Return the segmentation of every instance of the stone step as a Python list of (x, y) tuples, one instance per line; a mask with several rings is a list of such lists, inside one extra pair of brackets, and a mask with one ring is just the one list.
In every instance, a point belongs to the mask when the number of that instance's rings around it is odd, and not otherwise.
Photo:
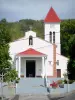
[(18, 94), (31, 93), (36, 93), (34, 94), (38, 93), (40, 94), (41, 93), (47, 93), (47, 89), (44, 85), (44, 79), (40, 78), (27, 78), (25, 79), (21, 79), (19, 83), (17, 85), (16, 93)]

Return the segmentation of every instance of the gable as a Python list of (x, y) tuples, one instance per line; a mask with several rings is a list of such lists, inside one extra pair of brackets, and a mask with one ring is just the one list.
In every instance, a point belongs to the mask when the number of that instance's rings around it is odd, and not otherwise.
[(35, 55), (44, 56), (46, 55), (40, 52), (35, 50), (36, 49), (30, 48), (26, 50), (17, 54), (18, 55)]
[(36, 37), (37, 38), (33, 37), (33, 45), (29, 45), (29, 39), (24, 37), (25, 38), (20, 39), (16, 41), (12, 42), (9, 44), (10, 46), (9, 52), (12, 54), (14, 54), (24, 51), (29, 48), (32, 48), (36, 49), (48, 47), (50, 46), (51, 48), (52, 44), (40, 38)]

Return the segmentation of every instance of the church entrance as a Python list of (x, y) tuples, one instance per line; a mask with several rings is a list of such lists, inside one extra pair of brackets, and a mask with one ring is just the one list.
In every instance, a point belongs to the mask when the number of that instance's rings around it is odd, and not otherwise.
[(26, 77), (35, 77), (35, 60), (27, 60), (26, 63)]

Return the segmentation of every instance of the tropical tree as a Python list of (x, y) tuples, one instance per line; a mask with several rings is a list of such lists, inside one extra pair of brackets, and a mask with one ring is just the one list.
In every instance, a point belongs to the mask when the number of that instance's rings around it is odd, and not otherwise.
[(67, 68), (68, 72), (68, 78), (71, 80), (75, 80), (75, 36), (74, 36), (72, 41), (70, 45), (69, 52), (70, 57)]
[[(18, 79), (18, 77), (17, 73), (15, 69), (12, 69), (11, 64), (10, 62), (11, 58), (9, 55), (9, 42), (11, 41), (11, 37), (8, 30), (6, 20), (2, 20), (0, 23), (0, 74), (4, 73), (3, 74), (5, 75), (4, 78), (5, 81), (13, 81), (17, 79)], [(9, 74), (9, 79), (8, 77)]]
[(73, 19), (69, 20), (63, 20), (61, 23), (61, 51), (62, 55), (63, 55), (67, 57), (71, 56), (69, 54), (69, 52), (71, 42), (73, 39), (72, 38), (74, 37), (75, 31), (75, 20), (71, 20)]

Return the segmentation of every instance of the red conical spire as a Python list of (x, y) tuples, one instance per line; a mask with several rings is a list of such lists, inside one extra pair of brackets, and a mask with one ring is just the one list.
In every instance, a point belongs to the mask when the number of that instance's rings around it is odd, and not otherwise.
[(60, 19), (57, 15), (53, 8), (51, 7), (44, 21), (45, 22), (60, 22)]

